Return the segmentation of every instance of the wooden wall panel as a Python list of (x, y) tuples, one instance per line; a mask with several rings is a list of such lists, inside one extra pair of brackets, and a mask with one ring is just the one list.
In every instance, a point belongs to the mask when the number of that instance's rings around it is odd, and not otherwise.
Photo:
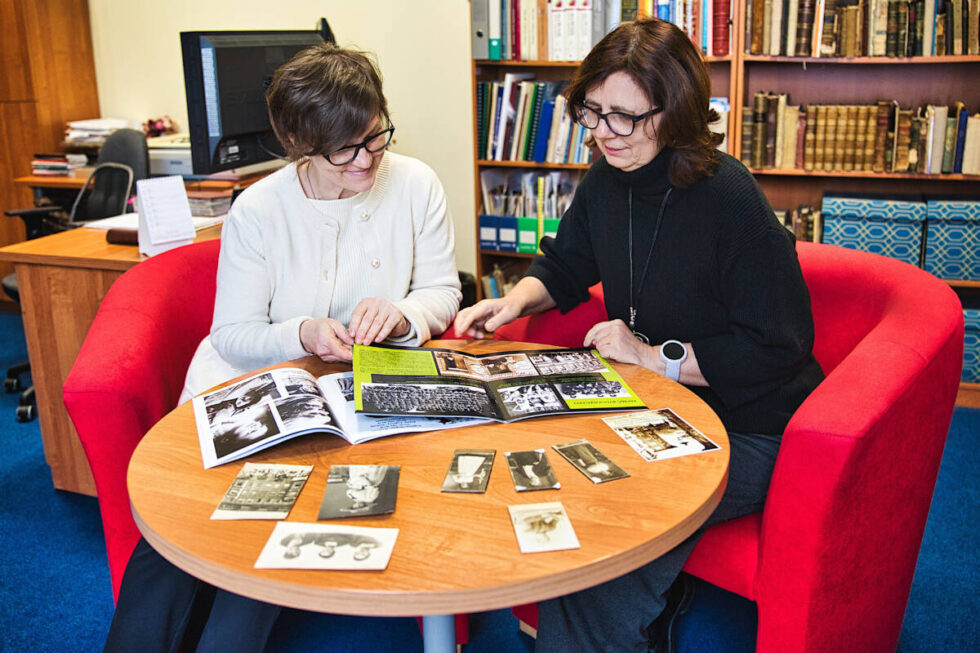
[(29, 50), (26, 45), (26, 36), (22, 2), (3, 0), (0, 4), (0, 68), (0, 102), (32, 100), (34, 96), (31, 79)]

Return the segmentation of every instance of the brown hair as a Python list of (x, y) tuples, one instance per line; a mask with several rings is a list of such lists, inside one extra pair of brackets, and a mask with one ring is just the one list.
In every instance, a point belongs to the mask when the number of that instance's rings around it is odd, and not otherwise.
[(656, 18), (650, 18), (622, 24), (599, 41), (582, 62), (571, 83), (564, 91), (569, 115), (575, 120), (577, 107), (583, 104), (587, 92), (616, 72), (625, 72), (643, 89), (654, 106), (663, 108), (662, 117), (656, 135), (661, 144), (676, 151), (670, 163), (669, 176), (672, 184), (679, 187), (689, 186), (699, 179), (711, 176), (720, 162), (720, 155), (716, 148), (724, 136), (710, 132), (708, 125), (719, 118), (717, 112), (710, 108), (710, 77), (701, 57), (688, 36), (673, 24)]
[(277, 69), (266, 92), (266, 99), (272, 126), (289, 159), (295, 160), (307, 155), (332, 152), (360, 137), (376, 117), (380, 116), (386, 126), (391, 123), (379, 70), (366, 53), (341, 48), (327, 42), (304, 49)]

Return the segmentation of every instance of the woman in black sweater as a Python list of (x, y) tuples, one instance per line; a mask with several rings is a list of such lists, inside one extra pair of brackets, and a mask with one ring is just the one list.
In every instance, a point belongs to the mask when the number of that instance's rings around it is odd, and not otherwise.
[[(777, 220), (756, 181), (738, 160), (714, 149), (721, 137), (707, 128), (718, 116), (709, 107), (710, 79), (700, 56), (686, 35), (670, 23), (652, 19), (623, 24), (600, 41), (583, 62), (565, 93), (570, 116), (589, 130), (602, 156), (588, 171), (555, 237), (541, 240), (542, 255), (534, 261), (525, 277), (504, 298), (485, 300), (458, 313), (455, 331), (479, 338), (516, 318), (556, 307), (564, 313), (588, 298), (588, 287), (602, 281), (609, 321), (594, 324), (583, 342), (610, 359), (641, 365), (689, 386), (716, 411), (729, 433), (731, 448), (729, 482), (722, 501), (705, 526), (762, 510), (782, 432), (791, 416), (824, 375), (812, 354), (814, 332), (810, 301), (790, 234)], [(704, 528), (657, 560), (612, 582), (540, 604), (537, 651), (639, 651), (668, 649), (670, 609), (685, 598), (669, 591)]]

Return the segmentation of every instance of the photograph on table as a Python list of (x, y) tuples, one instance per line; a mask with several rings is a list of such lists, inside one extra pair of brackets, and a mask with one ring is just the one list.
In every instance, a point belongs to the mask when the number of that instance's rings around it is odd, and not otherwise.
[(586, 440), (584, 439), (561, 444), (553, 445), (553, 449), (574, 467), (593, 482), (597, 484), (605, 482), (629, 477), (628, 473), (602, 453), (596, 447)]
[(611, 428), (645, 460), (654, 461), (707, 452), (720, 449), (718, 445), (677, 415), (669, 408), (605, 417), (604, 422)]
[(384, 465), (332, 465), (329, 470), (326, 487), (317, 519), (321, 520), (392, 513), (395, 509), (400, 467)]
[(544, 503), (508, 506), (511, 521), (522, 553), (532, 553), (580, 548), (579, 542), (566, 512), (561, 502), (548, 502)]
[(292, 465), (245, 463), (210, 518), (215, 520), (254, 519), (285, 519), (299, 495), (313, 468), (313, 465)]
[(482, 493), (486, 491), (495, 456), (495, 450), (457, 449), (454, 453), (453, 458), (441, 489), (442, 492)]
[(557, 489), (561, 488), (543, 448), (529, 451), (505, 452), (509, 469), (515, 488), (518, 492), (537, 490)]
[(357, 527), (352, 526), (281, 521), (277, 523), (261, 552), (254, 566), (258, 568), (346, 570), (382, 570), (387, 567), (398, 533), (398, 529)]

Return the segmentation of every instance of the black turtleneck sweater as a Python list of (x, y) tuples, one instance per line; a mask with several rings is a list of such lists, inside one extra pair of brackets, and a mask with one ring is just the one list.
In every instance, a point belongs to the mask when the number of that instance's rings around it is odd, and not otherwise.
[[(653, 345), (672, 339), (690, 343), (709, 387), (689, 387), (712, 407), (730, 432), (780, 434), (799, 405), (824, 377), (812, 353), (814, 330), (809, 294), (800, 269), (792, 234), (778, 222), (755, 179), (739, 161), (725, 154), (715, 174), (687, 188), (673, 188), (664, 207), (662, 223), (650, 254), (659, 211), (669, 185), (667, 172), (672, 150), (664, 149), (649, 165), (626, 173), (599, 159), (582, 179), (569, 210), (562, 216), (556, 238), (542, 239), (542, 256), (537, 257), (527, 273), (541, 280), (563, 313), (588, 299), (587, 287), (602, 281), (608, 318), (628, 322), (631, 286), (637, 312), (636, 330), (648, 336)], [(628, 238), (631, 211), (633, 230), (632, 282)], [(649, 258), (645, 279), (640, 278)]]

